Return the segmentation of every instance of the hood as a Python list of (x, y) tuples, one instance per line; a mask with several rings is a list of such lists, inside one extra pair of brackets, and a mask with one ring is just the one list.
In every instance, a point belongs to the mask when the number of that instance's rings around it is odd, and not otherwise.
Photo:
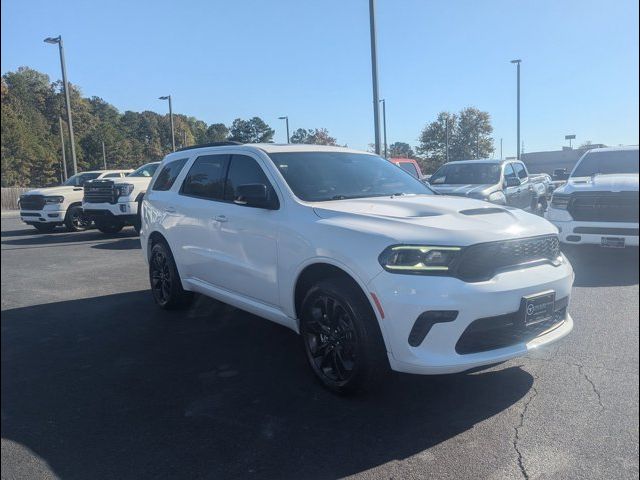
[(43, 195), (47, 196), (52, 195), (63, 195), (68, 194), (74, 192), (82, 192), (84, 188), (76, 186), (59, 186), (53, 187), (41, 188), (30, 190), (24, 194), (29, 195)]
[(327, 223), (339, 224), (343, 227), (360, 230), (382, 235), (399, 243), (410, 242), (429, 243), (464, 246), (476, 243), (527, 237), (557, 233), (557, 229), (543, 218), (530, 214), (518, 209), (490, 204), (482, 201), (449, 196), (419, 195), (420, 196), (389, 197), (319, 202), (313, 204), (315, 213)]
[(555, 191), (568, 194), (575, 192), (588, 191), (605, 191), (610, 192), (635, 191), (639, 190), (639, 174), (600, 174), (595, 176), (583, 177), (571, 177), (564, 186)]
[(480, 197), (485, 196), (495, 189), (495, 185), (487, 184), (477, 185), (479, 184), (469, 184), (463, 185), (445, 184), (437, 185), (429, 184), (430, 187), (438, 193), (445, 195)]

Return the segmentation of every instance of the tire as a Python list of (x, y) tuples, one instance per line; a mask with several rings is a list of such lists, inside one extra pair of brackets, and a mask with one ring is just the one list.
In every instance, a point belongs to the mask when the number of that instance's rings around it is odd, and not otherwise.
[(140, 234), (141, 228), (141, 218), (142, 200), (138, 201), (138, 208), (136, 217), (132, 224), (136, 233)]
[(39, 224), (33, 224), (34, 228), (40, 233), (50, 233), (54, 231), (57, 225), (56, 224), (48, 223), (41, 223)]
[(167, 310), (174, 310), (188, 307), (193, 299), (193, 292), (185, 291), (182, 287), (181, 280), (172, 254), (168, 246), (163, 242), (158, 242), (152, 246), (149, 263), (149, 277), (152, 294), (155, 302), (160, 308)]
[(114, 220), (110, 222), (102, 220), (95, 222), (97, 229), (101, 232), (105, 234), (114, 234), (120, 232), (124, 227), (124, 223), (117, 220)]
[(76, 205), (69, 208), (66, 213), (64, 223), (66, 228), (68, 232), (78, 232), (86, 230), (89, 226), (91, 222), (84, 219), (82, 207), (80, 205)]
[(317, 379), (328, 389), (339, 394), (348, 394), (372, 390), (379, 386), (390, 370), (386, 351), (377, 319), (365, 297), (358, 287), (351, 280), (340, 278), (332, 278), (317, 282), (307, 293), (302, 303), (300, 319), (300, 333), (308, 362)]

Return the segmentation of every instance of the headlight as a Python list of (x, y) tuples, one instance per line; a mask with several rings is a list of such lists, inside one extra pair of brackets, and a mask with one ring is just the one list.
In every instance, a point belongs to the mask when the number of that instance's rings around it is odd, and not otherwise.
[(61, 203), (65, 200), (63, 196), (45, 196), (44, 198), (45, 204), (56, 204)]
[(497, 191), (490, 194), (487, 199), (490, 202), (503, 205), (506, 204), (506, 198), (503, 192)]
[(379, 261), (383, 268), (388, 271), (394, 273), (417, 274), (442, 274), (448, 272), (459, 253), (461, 249), (460, 247), (454, 247), (410, 245), (400, 245), (387, 248), (379, 257)]
[(124, 184), (117, 184), (115, 188), (116, 188), (116, 192), (118, 197), (130, 195), (134, 188), (134, 185), (126, 183), (122, 183)]
[(552, 196), (551, 204), (552, 208), (567, 210), (570, 199), (570, 195), (560, 194), (555, 192)]

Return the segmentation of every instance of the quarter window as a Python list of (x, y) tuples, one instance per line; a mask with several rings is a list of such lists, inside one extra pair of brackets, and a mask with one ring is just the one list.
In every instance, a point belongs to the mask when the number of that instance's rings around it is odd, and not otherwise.
[[(224, 196), (225, 201), (235, 201), (239, 196), (236, 188), (241, 185), (254, 184), (262, 184), (266, 185), (271, 189), (270, 183), (263, 171), (254, 158), (244, 155), (233, 155), (231, 161), (227, 178)], [(272, 190), (272, 195), (276, 194)]]
[(165, 191), (170, 190), (179, 174), (184, 166), (184, 165), (188, 159), (186, 158), (173, 161), (165, 165), (157, 177), (152, 188), (155, 191)]
[(220, 200), (223, 198), (224, 190), (224, 181), (229, 160), (229, 155), (207, 155), (197, 157), (186, 176), (181, 189), (181, 194), (209, 199)]

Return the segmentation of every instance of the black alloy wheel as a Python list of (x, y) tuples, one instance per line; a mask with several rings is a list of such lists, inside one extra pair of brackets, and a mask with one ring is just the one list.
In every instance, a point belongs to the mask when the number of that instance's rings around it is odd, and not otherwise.
[(66, 215), (65, 224), (67, 231), (72, 232), (77, 232), (86, 230), (90, 226), (91, 222), (90, 220), (87, 220), (83, 213), (82, 207), (78, 206), (75, 206), (70, 208)]
[(169, 249), (164, 243), (160, 242), (153, 245), (150, 256), (149, 263), (149, 276), (152, 293), (155, 303), (162, 308), (170, 310), (188, 306), (193, 298), (193, 293), (184, 290), (172, 255)]

